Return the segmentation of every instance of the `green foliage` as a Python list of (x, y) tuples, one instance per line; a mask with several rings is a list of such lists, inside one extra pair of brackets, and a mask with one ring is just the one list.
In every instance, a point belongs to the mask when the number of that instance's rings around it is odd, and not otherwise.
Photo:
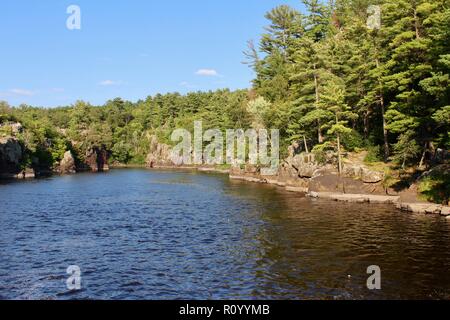
[(413, 132), (409, 131), (400, 136), (398, 142), (394, 146), (395, 155), (391, 159), (398, 164), (403, 168), (405, 168), (405, 165), (412, 161), (412, 160), (416, 160), (420, 152), (420, 148), (416, 142), (413, 138)]
[(311, 152), (315, 155), (315, 160), (319, 163), (324, 165), (327, 161), (327, 152), (334, 152), (336, 147), (334, 143), (328, 141), (322, 144), (318, 144), (313, 148)]
[(383, 159), (380, 146), (368, 146), (367, 149), (367, 154), (364, 160), (364, 162), (369, 163), (375, 163), (383, 161)]
[(129, 144), (122, 141), (117, 142), (112, 148), (112, 155), (113, 159), (125, 164), (129, 162), (130, 161), (132, 157), (131, 152), (132, 154), (132, 146)]
[(425, 200), (434, 202), (446, 205), (448, 205), (449, 201), (450, 193), (450, 172), (448, 168), (443, 170), (434, 170), (428, 175), (424, 178), (420, 180), (418, 188), (422, 196)]
[(346, 150), (350, 151), (352, 152), (362, 148), (366, 147), (366, 144), (363, 137), (362, 136), (358, 131), (354, 130), (350, 130), (343, 134), (342, 135), (342, 143)]
[[(450, 149), (450, 51), (448, 43), (450, 36), (450, 2), (446, 0), (376, 0), (338, 0), (334, 1), (302, 0), (307, 9), (305, 14), (286, 5), (278, 6), (266, 14), (268, 23), (257, 46), (249, 41), (249, 50), (245, 53), (256, 75), (252, 90), (239, 90), (232, 92), (227, 89), (204, 92), (156, 94), (134, 103), (118, 98), (111, 100), (99, 107), (79, 100), (74, 105), (51, 109), (35, 108), (25, 105), (13, 109), (6, 102), (0, 102), (0, 124), (17, 121), (22, 123), (26, 130), (16, 134), (26, 149), (30, 160), (33, 156), (50, 166), (59, 161), (66, 150), (71, 150), (80, 162), (90, 148), (105, 148), (112, 154), (112, 161), (124, 163), (143, 163), (148, 153), (151, 135), (156, 135), (161, 143), (172, 144), (169, 137), (175, 128), (184, 128), (192, 132), (194, 120), (202, 120), (204, 129), (217, 128), (223, 131), (234, 128), (274, 128), (280, 130), (282, 157), (291, 142), (305, 138), (315, 153), (325, 161), (327, 151), (336, 151), (340, 145), (350, 151), (367, 148), (366, 162), (377, 162), (388, 157), (403, 167), (416, 164), (426, 145), (429, 155), (437, 148)], [(368, 5), (379, 4), (382, 10), (382, 25), (380, 30), (369, 30), (366, 25)], [(10, 127), (3, 125), (0, 129), (0, 134), (11, 135)], [(432, 163), (430, 156), (423, 159)]]

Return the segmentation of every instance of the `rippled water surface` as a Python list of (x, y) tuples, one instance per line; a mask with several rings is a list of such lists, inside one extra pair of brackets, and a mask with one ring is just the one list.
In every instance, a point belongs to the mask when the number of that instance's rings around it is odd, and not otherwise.
[[(84, 174), (31, 181), (0, 184), (0, 299), (317, 299), (365, 299), (450, 298), (450, 221), (437, 216), (407, 214), (395, 210), (392, 206), (336, 203), (326, 200), (315, 200), (271, 186), (231, 181), (224, 175), (136, 170), (114, 170), (106, 174)], [(66, 286), (68, 265), (79, 265), (82, 273), (82, 291), (70, 292)], [(379, 265), (382, 271), (382, 290), (368, 291), (366, 270), (369, 265)]]

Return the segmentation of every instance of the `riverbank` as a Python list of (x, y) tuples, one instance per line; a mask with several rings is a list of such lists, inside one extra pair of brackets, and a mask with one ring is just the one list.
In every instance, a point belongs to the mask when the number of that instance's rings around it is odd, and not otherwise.
[[(270, 177), (259, 176), (253, 173), (254, 174), (230, 174), (230, 179), (244, 181), (253, 183), (268, 184), (280, 187), (284, 187), (287, 191), (301, 193), (312, 198), (320, 198), (327, 199), (339, 202), (377, 204), (389, 204), (393, 205), (398, 209), (406, 212), (428, 214), (438, 214), (446, 217), (450, 220), (450, 206), (446, 206), (428, 202), (412, 201), (413, 202), (404, 201), (401, 194), (393, 195), (387, 195), (367, 193), (352, 193), (321, 191), (312, 191), (315, 188), (313, 179), (307, 180), (302, 180), (303, 186), (288, 184), (290, 182), (280, 181), (278, 176)], [(341, 178), (335, 175), (334, 179), (329, 179), (335, 181), (344, 180), (348, 183), (349, 182), (348, 178)], [(354, 182), (358, 185), (358, 180)]]
[(150, 168), (148, 166), (144, 165), (127, 165), (121, 164), (119, 165), (113, 165), (109, 167), (112, 169), (125, 169), (129, 168), (130, 169), (143, 168), (151, 170), (191, 170), (200, 172), (213, 173), (229, 174), (231, 170), (227, 169), (223, 169), (214, 167), (190, 166), (177, 166), (161, 165), (157, 165)]
[[(318, 198), (327, 199), (338, 202), (377, 204), (389, 204), (394, 206), (398, 209), (406, 212), (428, 214), (436, 214), (450, 218), (450, 206), (446, 206), (428, 202), (412, 201), (404, 201), (404, 197), (400, 194), (395, 195), (366, 193), (352, 193), (321, 191), (313, 191), (316, 183), (311, 183), (313, 179), (309, 178), (288, 179), (278, 176), (261, 176), (256, 169), (251, 169), (247, 173), (245, 169), (234, 168), (228, 169), (223, 169), (215, 167), (195, 166), (154, 165), (150, 170), (182, 170), (180, 171), (190, 170), (199, 172), (227, 174), (231, 180), (237, 180), (253, 183), (273, 185), (282, 188), (289, 192), (300, 193), (312, 198)], [(360, 186), (361, 181), (353, 180), (347, 177), (341, 178), (335, 174), (331, 174), (332, 178), (330, 179), (330, 174), (325, 174), (323, 180), (342, 180), (348, 185), (353, 183), (357, 185), (350, 189), (354, 190)], [(120, 168), (127, 167), (132, 168), (137, 166), (120, 166)], [(380, 192), (377, 187), (372, 190)], [(328, 188), (322, 184), (322, 188)], [(147, 166), (138, 166), (142, 168)]]
[[(342, 176), (338, 174), (334, 163), (318, 164), (313, 154), (291, 154), (288, 158), (283, 160), (276, 176), (261, 176), (260, 168), (248, 165), (228, 168), (202, 165), (176, 166), (169, 161), (170, 147), (155, 143), (154, 153), (149, 154), (146, 165), (113, 163), (108, 166), (106, 152), (102, 150), (94, 150), (89, 153), (87, 164), (76, 166), (75, 160), (71, 152), (67, 151), (56, 170), (48, 171), (36, 170), (29, 168), (19, 172), (11, 169), (11, 174), (7, 172), (0, 174), (0, 179), (31, 179), (43, 175), (47, 176), (51, 174), (70, 174), (87, 171), (97, 172), (112, 169), (137, 168), (149, 168), (159, 170), (193, 170), (198, 172), (228, 174), (230, 179), (277, 186), (283, 188), (287, 191), (301, 193), (314, 198), (326, 198), (334, 201), (354, 203), (393, 204), (397, 209), (409, 212), (429, 214), (439, 214), (450, 218), (450, 207), (420, 200), (416, 189), (407, 189), (401, 192), (384, 186), (385, 173), (371, 169), (364, 165), (362, 161), (354, 158), (344, 163)], [(20, 158), (20, 149), (14, 139), (5, 140), (4, 146), (8, 146), (9, 153), (3, 152), (13, 159)], [(16, 147), (17, 151), (12, 147)]]

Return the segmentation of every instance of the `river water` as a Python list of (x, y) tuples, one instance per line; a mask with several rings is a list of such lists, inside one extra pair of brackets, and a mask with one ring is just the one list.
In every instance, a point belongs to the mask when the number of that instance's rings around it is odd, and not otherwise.
[[(226, 175), (185, 172), (127, 169), (101, 174), (82, 174), (22, 182), (0, 183), (0, 299), (418, 299), (450, 299), (450, 222), (442, 217), (400, 212), (388, 205), (349, 204), (306, 198), (299, 194), (287, 192), (280, 188), (243, 182), (230, 181)], [(367, 267), (377, 265), (381, 270), (381, 290), (368, 290), (367, 285)], [(81, 269), (81, 291), (68, 290), (66, 280), (71, 276), (65, 272), (73, 264)]]

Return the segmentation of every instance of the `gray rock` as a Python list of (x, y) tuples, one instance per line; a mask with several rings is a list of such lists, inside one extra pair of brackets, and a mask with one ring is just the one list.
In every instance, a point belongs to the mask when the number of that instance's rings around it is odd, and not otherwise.
[(57, 170), (58, 173), (63, 174), (72, 174), (76, 173), (75, 159), (74, 158), (71, 152), (72, 151), (66, 151), (63, 158), (61, 161)]
[(441, 210), (441, 213), (440, 214), (444, 216), (450, 217), (450, 207), (448, 206), (443, 206)]
[(359, 179), (365, 183), (377, 183), (381, 182), (384, 178), (385, 175), (384, 172), (374, 171), (369, 169), (363, 165), (355, 164), (350, 163), (349, 165), (348, 163), (344, 165), (343, 170), (344, 176)]
[(12, 164), (17, 165), (19, 164), (21, 159), (22, 159), (22, 149), (20, 145), (18, 140), (15, 138), (9, 137), (5, 137), (7, 138), (0, 138), (0, 159), (6, 162), (8, 162)]
[(378, 183), (384, 180), (385, 176), (385, 175), (383, 172), (373, 171), (366, 168), (364, 168), (362, 169), (361, 180), (365, 183)]
[(23, 155), (22, 147), (17, 139), (12, 137), (4, 137), (0, 139), (0, 178), (16, 178), (18, 173), (20, 172), (20, 166)]
[(171, 166), (179, 164), (179, 165), (183, 164), (182, 158), (180, 155), (179, 159), (172, 159), (172, 150), (170, 146), (166, 144), (159, 143), (156, 136), (151, 136), (150, 141), (150, 149), (146, 159), (146, 165), (151, 168), (161, 166)]

